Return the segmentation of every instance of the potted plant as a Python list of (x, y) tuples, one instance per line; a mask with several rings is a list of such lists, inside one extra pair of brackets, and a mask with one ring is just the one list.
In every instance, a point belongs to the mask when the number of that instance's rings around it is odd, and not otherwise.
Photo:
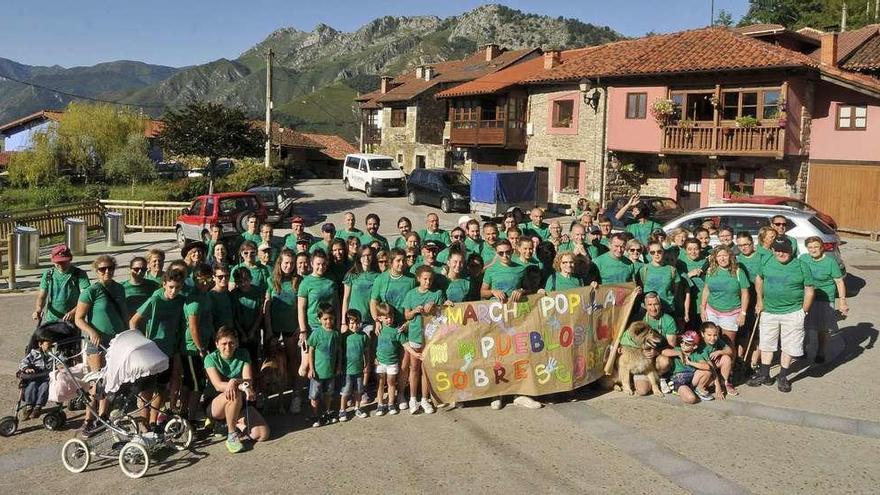
[(753, 128), (758, 126), (759, 121), (755, 117), (749, 116), (740, 116), (735, 119), (736, 126), (742, 128)]
[(787, 117), (786, 112), (782, 111), (776, 111), (771, 117), (771, 119), (776, 120), (777, 126), (781, 128), (785, 128), (787, 123)]
[(656, 98), (652, 104), (650, 110), (651, 114), (658, 126), (662, 128), (668, 125), (672, 118), (675, 112), (674, 103), (671, 99), (665, 98)]
[(712, 106), (716, 109), (720, 108), (720, 98), (715, 94), (714, 94), (709, 97), (709, 100)]
[(678, 127), (684, 129), (684, 134), (687, 139), (692, 139), (693, 135), (692, 129), (696, 127), (696, 123), (692, 120), (685, 118), (678, 121)]

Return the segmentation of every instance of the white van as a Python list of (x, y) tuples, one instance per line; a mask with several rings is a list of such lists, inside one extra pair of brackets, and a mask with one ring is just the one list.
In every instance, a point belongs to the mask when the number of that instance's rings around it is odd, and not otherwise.
[(405, 194), (406, 176), (394, 159), (388, 156), (373, 154), (351, 154), (346, 156), (342, 174), (344, 186), (347, 191), (354, 189), (363, 190), (368, 197), (383, 193), (401, 195)]

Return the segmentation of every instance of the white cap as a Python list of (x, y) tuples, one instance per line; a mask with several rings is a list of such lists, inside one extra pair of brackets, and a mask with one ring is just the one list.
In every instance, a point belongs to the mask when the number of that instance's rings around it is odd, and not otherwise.
[(459, 217), (458, 222), (457, 221), (458, 226), (463, 228), (469, 221), (473, 220), (472, 216), (466, 215), (462, 215), (464, 216)]
[(272, 249), (270, 245), (270, 244), (264, 242), (258, 247), (258, 251), (272, 250), (270, 249)]

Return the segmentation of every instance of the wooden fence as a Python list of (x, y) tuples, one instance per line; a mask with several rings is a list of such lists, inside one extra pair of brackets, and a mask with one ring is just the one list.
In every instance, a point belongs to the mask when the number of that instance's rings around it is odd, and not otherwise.
[(48, 242), (51, 237), (65, 234), (64, 219), (73, 217), (83, 219), (86, 223), (88, 230), (97, 230), (102, 228), (102, 208), (98, 202), (83, 202), (57, 205), (18, 211), (11, 213), (9, 217), (0, 221), (0, 238), (4, 239), (16, 226), (21, 225), (37, 228), (40, 233), (41, 242)]
[(183, 208), (187, 207), (190, 203), (184, 202), (140, 201), (116, 200), (100, 200), (100, 205), (104, 210), (118, 212), (123, 214), (126, 228), (143, 232), (150, 231), (174, 231), (175, 223)]

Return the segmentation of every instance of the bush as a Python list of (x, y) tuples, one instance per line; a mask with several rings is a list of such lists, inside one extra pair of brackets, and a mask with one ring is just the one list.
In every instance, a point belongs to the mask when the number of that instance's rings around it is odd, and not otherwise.
[(186, 178), (171, 182), (164, 182), (162, 187), (165, 191), (166, 197), (162, 200), (171, 201), (190, 201), (197, 196), (208, 193), (209, 185), (209, 179), (202, 177), (196, 178)]
[(4, 190), (0, 198), (0, 209), (7, 211), (13, 211), (75, 202), (93, 201), (103, 197), (102, 192), (106, 195), (106, 187), (93, 185), (83, 187), (73, 186), (67, 178), (62, 178), (45, 187), (37, 188), (11, 188)]
[(282, 179), (282, 173), (276, 167), (266, 168), (262, 162), (252, 159), (243, 159), (236, 162), (235, 170), (229, 175), (224, 178), (219, 180), (217, 190), (230, 192), (245, 191), (250, 188), (261, 185), (272, 185), (280, 183)]

